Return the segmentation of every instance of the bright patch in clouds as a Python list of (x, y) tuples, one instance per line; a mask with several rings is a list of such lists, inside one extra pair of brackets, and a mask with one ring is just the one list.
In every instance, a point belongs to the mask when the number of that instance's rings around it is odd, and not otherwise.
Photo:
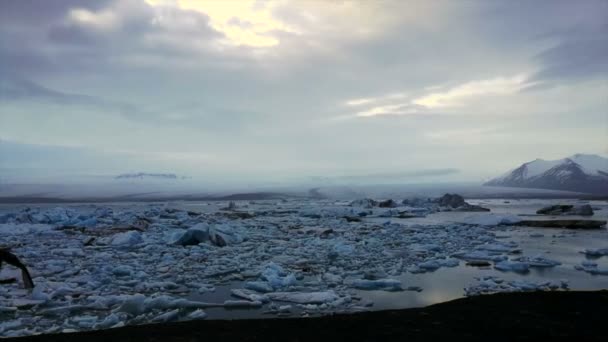
[(359, 106), (371, 103), (377, 100), (373, 98), (362, 98), (360, 99), (354, 99), (346, 101), (345, 104), (347, 106)]
[(437, 92), (422, 96), (412, 101), (415, 104), (430, 108), (437, 108), (461, 106), (465, 100), (474, 97), (488, 95), (505, 95), (512, 94), (517, 92), (527, 85), (525, 75), (517, 75), (510, 78), (503, 78), (501, 77), (492, 79), (468, 82), (457, 86), (443, 92)]
[[(216, 30), (222, 32), (226, 37), (225, 43), (232, 45), (241, 45), (255, 47), (271, 47), (279, 44), (279, 40), (271, 34), (277, 31), (297, 33), (297, 30), (283, 22), (273, 18), (271, 10), (280, 2), (259, 2), (254, 0), (222, 1), (177, 0), (176, 4), (183, 9), (197, 11), (203, 13), (209, 17), (211, 26)], [(146, 0), (151, 5), (166, 5), (166, 2), (157, 0)]]
[(100, 30), (110, 30), (116, 28), (117, 25), (119, 25), (119, 19), (117, 15), (111, 11), (102, 11), (98, 13), (95, 13), (85, 9), (75, 8), (77, 9), (72, 9), (69, 13), (69, 20), (86, 25), (94, 27)]
[(358, 112), (356, 115), (358, 117), (370, 117), (382, 115), (404, 115), (419, 114), (424, 109), (419, 106), (408, 103), (400, 103), (398, 104), (393, 104), (381, 106), (374, 107), (367, 110)]
[(383, 115), (408, 115), (426, 113), (430, 110), (440, 108), (458, 107), (464, 105), (466, 101), (483, 96), (496, 95), (507, 95), (512, 94), (531, 84), (527, 82), (527, 77), (522, 74), (508, 78), (500, 77), (491, 79), (467, 82), (445, 90), (441, 91), (446, 86), (436, 86), (426, 87), (416, 95), (410, 95), (409, 93), (401, 92), (391, 93), (383, 96), (351, 99), (343, 103), (346, 107), (351, 107), (364, 108), (359, 110), (350, 117), (373, 117)]

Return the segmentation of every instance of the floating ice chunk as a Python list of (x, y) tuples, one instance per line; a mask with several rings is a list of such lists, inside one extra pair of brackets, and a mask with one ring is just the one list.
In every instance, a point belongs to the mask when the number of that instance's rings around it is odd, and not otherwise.
[(597, 263), (588, 260), (584, 260), (581, 264), (582, 265), (575, 265), (575, 269), (579, 270), (584, 271), (593, 275), (608, 275), (608, 268), (599, 268)]
[(343, 280), (341, 276), (339, 275), (334, 274), (330, 273), (327, 273), (323, 274), (323, 280), (327, 283), (331, 285), (337, 285), (341, 284)]
[(226, 300), (223, 305), (227, 308), (235, 308), (254, 307), (260, 307), (264, 304), (260, 301), (239, 300)]
[(455, 267), (459, 265), (459, 261), (455, 259), (451, 258), (447, 259), (433, 259), (417, 264), (417, 267), (422, 270), (427, 271), (433, 271), (438, 269), (442, 267)]
[(414, 251), (419, 252), (438, 252), (442, 250), (442, 247), (436, 244), (434, 244), (430, 243), (432, 244), (424, 244), (418, 245), (413, 248)]
[(112, 270), (112, 273), (117, 276), (127, 276), (132, 274), (133, 272), (133, 268), (130, 266), (125, 265), (121, 265), (121, 266), (114, 267)]
[(57, 315), (68, 314), (89, 309), (90, 307), (83, 305), (65, 305), (67, 306), (63, 306), (46, 309), (38, 311), (39, 314), (44, 315)]
[(471, 215), (464, 218), (461, 222), (462, 223), (474, 225), (490, 226), (513, 224), (521, 221), (522, 219), (516, 215), (510, 214), (502, 214), (486, 213), (488, 214)]
[(199, 223), (195, 225), (184, 231), (175, 232), (171, 237), (169, 241), (170, 244), (175, 244), (184, 246), (191, 245), (198, 245), (196, 244), (207, 242), (209, 238), (209, 225), (205, 223)]
[(476, 260), (484, 260), (498, 262), (502, 261), (507, 259), (507, 257), (503, 255), (492, 253), (486, 251), (476, 250), (477, 251), (457, 253), (452, 256), (465, 260), (469, 261)]
[(353, 207), (357, 207), (368, 208), (366, 209), (372, 208), (378, 204), (378, 202), (372, 199), (366, 198), (362, 198), (364, 199), (358, 199), (353, 201), (348, 205)]
[(322, 304), (332, 302), (338, 299), (339, 297), (335, 292), (331, 291), (326, 291), (322, 292), (278, 292), (268, 293), (267, 295), (271, 300), (287, 302), (291, 302), (301, 304)]
[(287, 313), (291, 312), (291, 310), (292, 306), (290, 305), (281, 305), (283, 306), (279, 306), (278, 311), (282, 313)]
[(608, 256), (608, 248), (602, 248), (600, 249), (586, 249), (580, 253), (586, 254), (588, 256), (595, 257)]
[(15, 319), (17, 320), (12, 320), (8, 321), (0, 322), (0, 333), (4, 333), (6, 331), (10, 330), (14, 330), (22, 327), (23, 323), (21, 319)]
[(153, 322), (163, 323), (175, 320), (179, 315), (179, 311), (180, 310), (177, 309), (164, 313), (157, 316), (152, 319)]
[(67, 295), (71, 295), (75, 293), (76, 291), (77, 290), (73, 289), (68, 286), (63, 285), (61, 286), (51, 293), (50, 297), (51, 299), (54, 298), (63, 297)]
[(224, 247), (222, 246), (232, 245), (240, 243), (244, 240), (242, 236), (232, 227), (226, 224), (217, 224), (210, 227), (209, 232), (209, 238), (212, 243), (217, 246)]
[(261, 274), (260, 278), (264, 280), (275, 290), (286, 287), (295, 285), (298, 282), (293, 274), (289, 274), (279, 265), (273, 262), (269, 262), (265, 267)]
[(516, 261), (523, 262), (529, 264), (530, 267), (552, 267), (556, 266), (561, 265), (561, 262), (554, 260), (549, 259), (539, 256), (538, 256), (530, 258), (531, 257), (522, 257), (515, 259)]
[(181, 298), (176, 299), (170, 296), (162, 295), (157, 297), (144, 299), (144, 306), (146, 311), (161, 309), (159, 310), (180, 309), (193, 309), (213, 307), (222, 306), (219, 304), (209, 303), (189, 300)]
[(53, 250), (53, 254), (60, 256), (67, 257), (84, 257), (85, 255), (84, 251), (80, 248), (58, 248), (60, 249), (55, 249)]
[(135, 315), (139, 315), (145, 311), (145, 307), (144, 303), (147, 298), (142, 294), (135, 294), (127, 297), (116, 311), (120, 312), (124, 312), (128, 314)]
[(95, 329), (106, 329), (114, 326), (119, 323), (120, 323), (120, 319), (119, 316), (114, 313), (112, 313), (108, 316), (102, 321), (98, 323), (93, 325), (94, 330)]
[(353, 280), (352, 285), (353, 287), (362, 290), (372, 290), (395, 291), (401, 291), (403, 290), (401, 282), (399, 280), (391, 279), (383, 279), (371, 280), (363, 279)]
[(349, 244), (347, 244), (341, 241), (337, 241), (332, 247), (328, 254), (328, 257), (333, 260), (334, 259), (338, 258), (340, 256), (348, 256), (353, 254), (355, 250), (355, 247)]
[(518, 273), (525, 273), (529, 271), (530, 264), (529, 266), (529, 264), (525, 262), (521, 262), (504, 260), (499, 262), (494, 265), (494, 268), (501, 271), (506, 271), (504, 272), (510, 271)]
[(249, 281), (244, 284), (244, 288), (263, 293), (266, 293), (274, 291), (273, 287), (271, 286), (267, 282), (261, 281)]
[(202, 309), (198, 309), (194, 311), (187, 315), (187, 319), (190, 320), (195, 320), (204, 319), (208, 316), (207, 315)]
[(126, 231), (128, 232), (119, 233), (115, 235), (112, 239), (111, 245), (115, 246), (124, 247), (132, 247), (139, 244), (143, 243), (143, 239), (141, 235), (138, 231)]
[(521, 252), (521, 249), (517, 248), (517, 244), (513, 242), (511, 243), (494, 243), (484, 244), (477, 247), (475, 248), (478, 250), (484, 250), (492, 252), (507, 253), (516, 253)]
[(255, 292), (242, 289), (233, 289), (232, 288), (231, 293), (233, 296), (241, 298), (246, 299), (253, 302), (257, 301), (262, 302), (268, 302), (269, 298), (265, 295), (261, 295), (256, 293)]

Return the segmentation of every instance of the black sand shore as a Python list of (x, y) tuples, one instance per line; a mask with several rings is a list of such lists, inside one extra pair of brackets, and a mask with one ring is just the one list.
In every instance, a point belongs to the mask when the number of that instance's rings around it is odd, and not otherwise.
[(107, 330), (65, 334), (44, 335), (15, 339), (19, 341), (84, 341), (88, 342), (103, 341), (262, 341), (313, 341), (317, 340), (348, 341), (366, 341), (471, 340), (528, 340), (541, 338), (545, 341), (569, 340), (586, 341), (608, 341), (608, 291), (586, 292), (562, 292), (511, 293), (465, 298), (421, 308), (372, 312), (311, 318), (237, 320), (208, 320), (134, 326)]

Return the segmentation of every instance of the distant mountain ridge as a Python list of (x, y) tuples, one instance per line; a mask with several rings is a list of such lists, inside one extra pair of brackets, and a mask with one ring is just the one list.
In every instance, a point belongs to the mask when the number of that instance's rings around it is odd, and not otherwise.
[(598, 194), (608, 195), (608, 158), (596, 155), (586, 154), (577, 154), (563, 159), (549, 161), (540, 159), (525, 163), (501, 176), (487, 182), (483, 185), (490, 186), (496, 186), (561, 190)]
[(176, 180), (179, 178), (176, 174), (170, 173), (150, 173), (141, 172), (137, 173), (127, 173), (118, 175), (113, 178), (118, 179), (143, 179), (147, 178), (152, 179), (157, 179)]

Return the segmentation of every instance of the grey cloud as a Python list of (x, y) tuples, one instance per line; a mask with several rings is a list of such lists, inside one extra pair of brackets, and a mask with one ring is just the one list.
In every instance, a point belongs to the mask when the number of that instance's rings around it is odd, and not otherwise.
[[(471, 81), (506, 77), (530, 70), (538, 70), (536, 90), (541, 94), (552, 91), (550, 84), (605, 77), (605, 26), (600, 25), (607, 15), (602, 2), (506, 2), (486, 1), (464, 4), (457, 2), (432, 2), (440, 14), (435, 16), (418, 9), (415, 2), (386, 2), (391, 21), (375, 35), (357, 36), (346, 30), (335, 30), (323, 35), (271, 32), (281, 43), (277, 48), (261, 49), (218, 45), (223, 35), (209, 26), (209, 18), (201, 13), (168, 7), (163, 10), (164, 25), (160, 25), (146, 2), (122, 1), (102, 2), (48, 1), (0, 3), (0, 18), (7, 15), (1, 9), (23, 3), (23, 8), (8, 13), (20, 20), (0, 21), (0, 64), (23, 79), (30, 79), (49, 88), (26, 85), (21, 102), (40, 101), (88, 109), (81, 114), (100, 118), (117, 112), (132, 121), (108, 120), (107, 126), (126, 137), (109, 143), (100, 130), (87, 133), (87, 141), (100, 145), (137, 145), (139, 149), (210, 150), (216, 154), (237, 156), (246, 167), (282, 168), (312, 175), (316, 170), (350, 170), (357, 176), (377, 171), (406, 170), (438, 170), (447, 166), (457, 168), (490, 168), (489, 159), (516, 155), (522, 160), (544, 154), (540, 147), (512, 150), (495, 142), (462, 148), (457, 141), (427, 143), (424, 131), (474, 128), (479, 126), (517, 122), (508, 130), (522, 147), (526, 138), (518, 139), (523, 129), (549, 121), (557, 127), (572, 126), (562, 118), (547, 119), (532, 111), (514, 119), (516, 115), (502, 109), (501, 104), (485, 112), (476, 107), (464, 107), (460, 113), (445, 115), (429, 111), (421, 115), (387, 115), (365, 120), (330, 121), (334, 117), (359, 111), (343, 106), (344, 101), (364, 97), (380, 97), (397, 91), (419, 96), (432, 92), (424, 87), (449, 84), (446, 89)], [(120, 8), (120, 25), (107, 30), (66, 19), (66, 13), (73, 7), (87, 7), (92, 11)], [(593, 104), (589, 98), (568, 102), (568, 111), (590, 118), (585, 109)], [(1, 129), (7, 134), (29, 125), (5, 115)], [(308, 24), (296, 11), (281, 13), (281, 18), (296, 26)], [(23, 110), (32, 121), (47, 116), (44, 105)], [(598, 128), (576, 127), (569, 136), (591, 136)], [(405, 15), (414, 11), (422, 21), (415, 25), (405, 19)], [(40, 131), (30, 135), (58, 139), (50, 133)], [(242, 20), (232, 20), (232, 24), (248, 27)], [(36, 13), (26, 13), (27, 6), (36, 6)], [(583, 91), (578, 86), (571, 89), (573, 96)], [(541, 137), (553, 137), (544, 130), (539, 130)], [(546, 96), (543, 101), (551, 102), (556, 97)], [(132, 127), (146, 127), (135, 133)], [(575, 148), (564, 144), (554, 148)]]
[(131, 104), (115, 101), (110, 101), (94, 96), (61, 92), (40, 85), (25, 79), (14, 77), (6, 77), (0, 80), (0, 103), (14, 101), (39, 101), (68, 106), (85, 106), (107, 111), (114, 111), (127, 117), (143, 116), (145, 114), (135, 106)]
[(605, 78), (608, 74), (608, 25), (602, 34), (598, 34), (594, 36), (589, 36), (585, 35), (574, 39), (569, 39), (545, 51), (537, 57), (542, 62), (543, 68), (533, 76), (532, 80), (537, 81), (557, 81), (565, 79), (572, 79)]
[(0, 2), (0, 26), (14, 25), (27, 27), (34, 26), (43, 26), (48, 23), (62, 18), (70, 9), (77, 8), (83, 8), (91, 10), (97, 10), (108, 5), (113, 0), (90, 0), (86, 1), (76, 0), (53, 0), (49, 1), (31, 0), (4, 0)]

